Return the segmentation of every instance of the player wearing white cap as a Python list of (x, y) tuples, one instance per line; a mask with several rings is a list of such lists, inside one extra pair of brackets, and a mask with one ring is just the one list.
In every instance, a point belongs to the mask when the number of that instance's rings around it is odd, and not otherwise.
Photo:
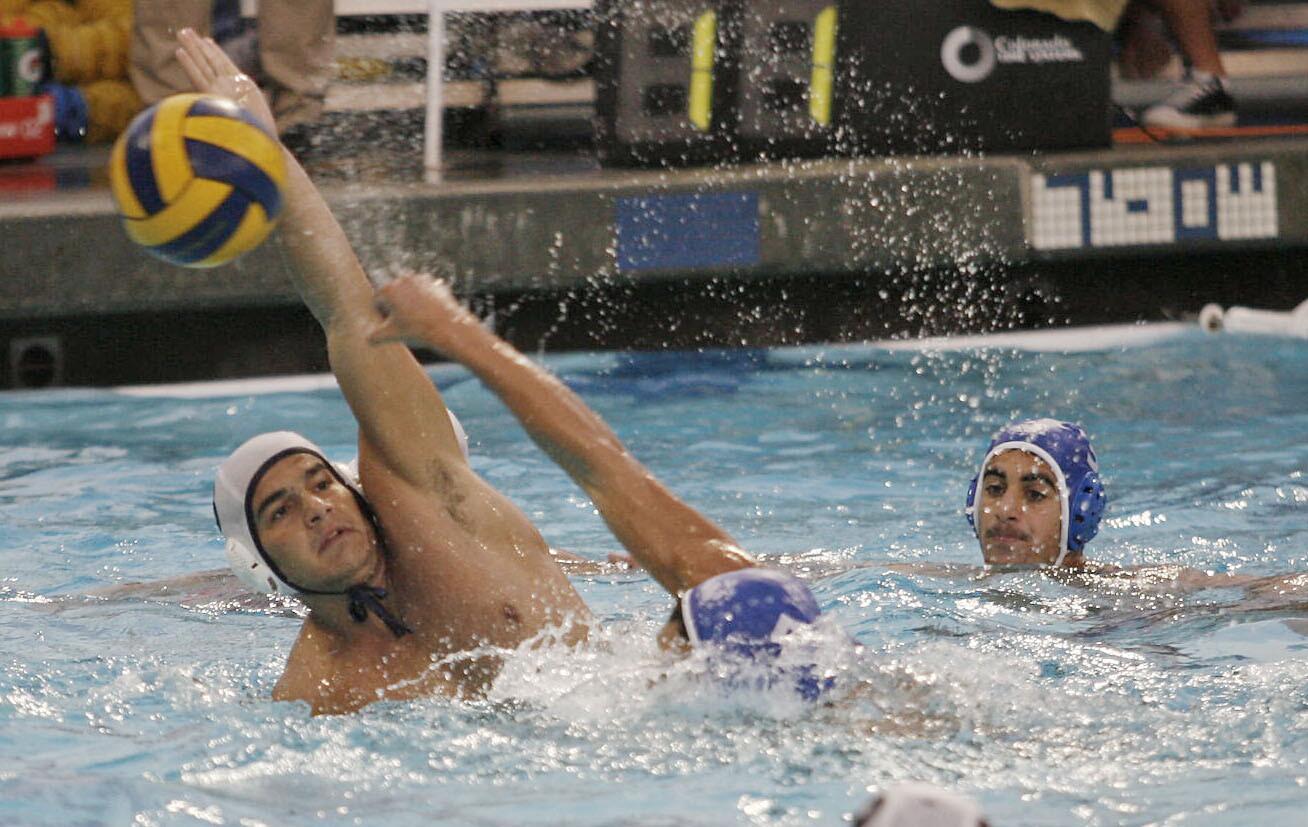
[[(670, 624), (662, 639), (669, 644), (692, 635), (700, 643), (766, 639), (816, 618), (817, 605), (803, 585), (786, 575), (748, 576), (754, 563), (723, 530), (671, 494), (631, 457), (606, 425), (566, 388), (481, 327), (446, 294), (434, 302), (394, 303), (385, 320), (374, 308), (373, 289), (325, 201), (293, 157), (285, 152), (288, 170), (281, 233), (297, 288), (325, 332), (331, 367), (359, 425), (358, 478), (340, 472), (308, 438), (285, 430), (256, 436), (242, 444), (220, 467), (214, 485), (214, 511), (238, 576), (257, 589), (295, 595), (310, 609), (273, 697), (308, 702), (316, 713), (350, 711), (377, 700), (479, 692), (498, 674), (498, 652), (550, 634), (569, 645), (585, 638), (590, 614), (526, 516), (470, 469), (438, 392), (407, 348), (380, 340), (404, 338), (402, 309), (439, 326), (461, 310), (454, 340), (427, 342), (465, 364), (505, 400), (536, 440), (583, 486), (627, 550), (675, 596), (686, 596), (691, 615)], [(198, 91), (225, 95), (271, 124), (268, 107), (257, 88), (212, 41), (183, 30), (179, 58)], [(808, 672), (798, 677), (805, 695), (816, 695), (818, 679)], [(417, 281), (406, 278), (382, 291), (391, 298)]]

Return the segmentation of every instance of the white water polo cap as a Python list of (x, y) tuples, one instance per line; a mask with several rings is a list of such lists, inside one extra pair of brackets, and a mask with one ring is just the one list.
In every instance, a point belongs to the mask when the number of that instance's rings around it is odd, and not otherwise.
[(908, 783), (886, 789), (862, 812), (855, 816), (856, 827), (982, 827), (987, 823), (978, 805), (971, 799), (921, 783)]
[[(226, 538), (226, 556), (233, 571), (241, 582), (255, 592), (295, 595), (313, 592), (289, 582), (262, 548), (250, 522), (247, 500), (259, 478), (275, 462), (288, 454), (309, 453), (322, 459), (342, 483), (354, 492), (364, 513), (372, 519), (372, 510), (364, 497), (359, 480), (358, 458), (346, 463), (334, 463), (327, 459), (318, 446), (300, 434), (287, 431), (266, 433), (252, 438), (238, 448), (220, 466), (215, 478), (213, 505), (218, 526)], [(465, 430), (453, 412), (448, 411), (449, 419), (465, 461), (469, 459), (468, 439)]]
[(1013, 450), (1019, 450), (1038, 457), (1048, 465), (1055, 477), (1062, 507), (1059, 556), (1053, 565), (1061, 565), (1067, 554), (1080, 551), (1097, 533), (1106, 504), (1106, 494), (1098, 472), (1099, 464), (1086, 432), (1080, 425), (1048, 418), (1023, 421), (1005, 427), (994, 437), (968, 492), (965, 513), (970, 525), (976, 531), (975, 509), (982, 476), (992, 459), (999, 454)]
[(397, 638), (412, 631), (382, 603), (387, 590), (367, 583), (358, 583), (340, 591), (326, 591), (307, 588), (289, 581), (263, 548), (253, 526), (252, 493), (263, 474), (277, 462), (290, 455), (302, 453), (318, 457), (335, 477), (352, 491), (363, 513), (376, 526), (375, 516), (354, 479), (329, 461), (315, 444), (297, 433), (282, 431), (258, 435), (242, 445), (219, 467), (214, 486), (214, 513), (220, 529), (228, 539), (227, 547), (228, 559), (239, 579), (254, 590), (297, 595), (339, 595), (349, 598), (349, 615), (357, 622), (364, 623), (370, 612), (378, 617)]
[(213, 502), (215, 515), (219, 528), (227, 539), (226, 550), (229, 564), (240, 581), (254, 591), (296, 595), (315, 592), (290, 583), (262, 547), (250, 519), (249, 499), (257, 482), (272, 465), (289, 454), (306, 453), (323, 459), (336, 477), (362, 499), (362, 494), (352, 473), (331, 463), (316, 444), (295, 432), (279, 431), (259, 435), (243, 443), (220, 465), (215, 478)]

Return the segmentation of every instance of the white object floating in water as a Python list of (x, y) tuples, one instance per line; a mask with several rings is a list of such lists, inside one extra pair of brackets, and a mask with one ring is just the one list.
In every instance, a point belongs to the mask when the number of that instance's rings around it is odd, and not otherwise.
[(1263, 310), (1239, 306), (1232, 306), (1224, 311), (1218, 304), (1205, 305), (1199, 314), (1199, 324), (1204, 330), (1215, 333), (1223, 331), (1308, 338), (1308, 301), (1304, 301), (1291, 311), (1281, 311)]
[(987, 823), (979, 807), (972, 799), (919, 782), (910, 782), (886, 789), (867, 809), (855, 816), (856, 827), (979, 827)]

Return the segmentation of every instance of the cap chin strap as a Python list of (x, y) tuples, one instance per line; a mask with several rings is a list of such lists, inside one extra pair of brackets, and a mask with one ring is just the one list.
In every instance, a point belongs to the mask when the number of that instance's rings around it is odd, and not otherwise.
[(365, 584), (357, 584), (342, 591), (334, 592), (309, 589), (293, 583), (273, 571), (259, 554), (234, 540), (228, 540), (226, 547), (228, 558), (239, 579), (248, 587), (255, 591), (263, 591), (300, 597), (305, 595), (344, 596), (349, 598), (349, 615), (357, 622), (365, 622), (369, 611), (373, 612), (397, 638), (410, 633), (412, 629), (399, 620), (381, 601), (388, 595), (386, 589)]
[(359, 584), (348, 588), (345, 593), (349, 598), (349, 614), (355, 621), (361, 623), (366, 622), (368, 612), (372, 611), (384, 623), (394, 636), (398, 638), (411, 633), (413, 630), (393, 615), (380, 601), (385, 598), (387, 593), (384, 588)]
[[(1023, 441), (1011, 441), (998, 444), (989, 450), (982, 461), (980, 477), (984, 477), (985, 470), (993, 458), (1000, 453), (1012, 450), (1019, 450), (1035, 456), (1042, 460), (1048, 465), (1055, 477), (1061, 506), (1060, 542), (1059, 553), (1053, 564), (1054, 567), (1060, 567), (1069, 552), (1070, 494), (1064, 472), (1048, 451), (1038, 445)], [(979, 497), (979, 489), (974, 496)], [(978, 489), (980, 486), (980, 478), (978, 478)], [(979, 536), (979, 524), (976, 528)]]

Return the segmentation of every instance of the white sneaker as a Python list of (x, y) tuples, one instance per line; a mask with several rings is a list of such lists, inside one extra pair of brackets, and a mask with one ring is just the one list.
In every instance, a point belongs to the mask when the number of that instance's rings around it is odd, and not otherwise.
[(1162, 102), (1149, 107), (1144, 113), (1141, 120), (1145, 126), (1189, 130), (1216, 127), (1233, 126), (1236, 122), (1235, 104), (1221, 77), (1196, 73), (1189, 77), (1186, 83)]

